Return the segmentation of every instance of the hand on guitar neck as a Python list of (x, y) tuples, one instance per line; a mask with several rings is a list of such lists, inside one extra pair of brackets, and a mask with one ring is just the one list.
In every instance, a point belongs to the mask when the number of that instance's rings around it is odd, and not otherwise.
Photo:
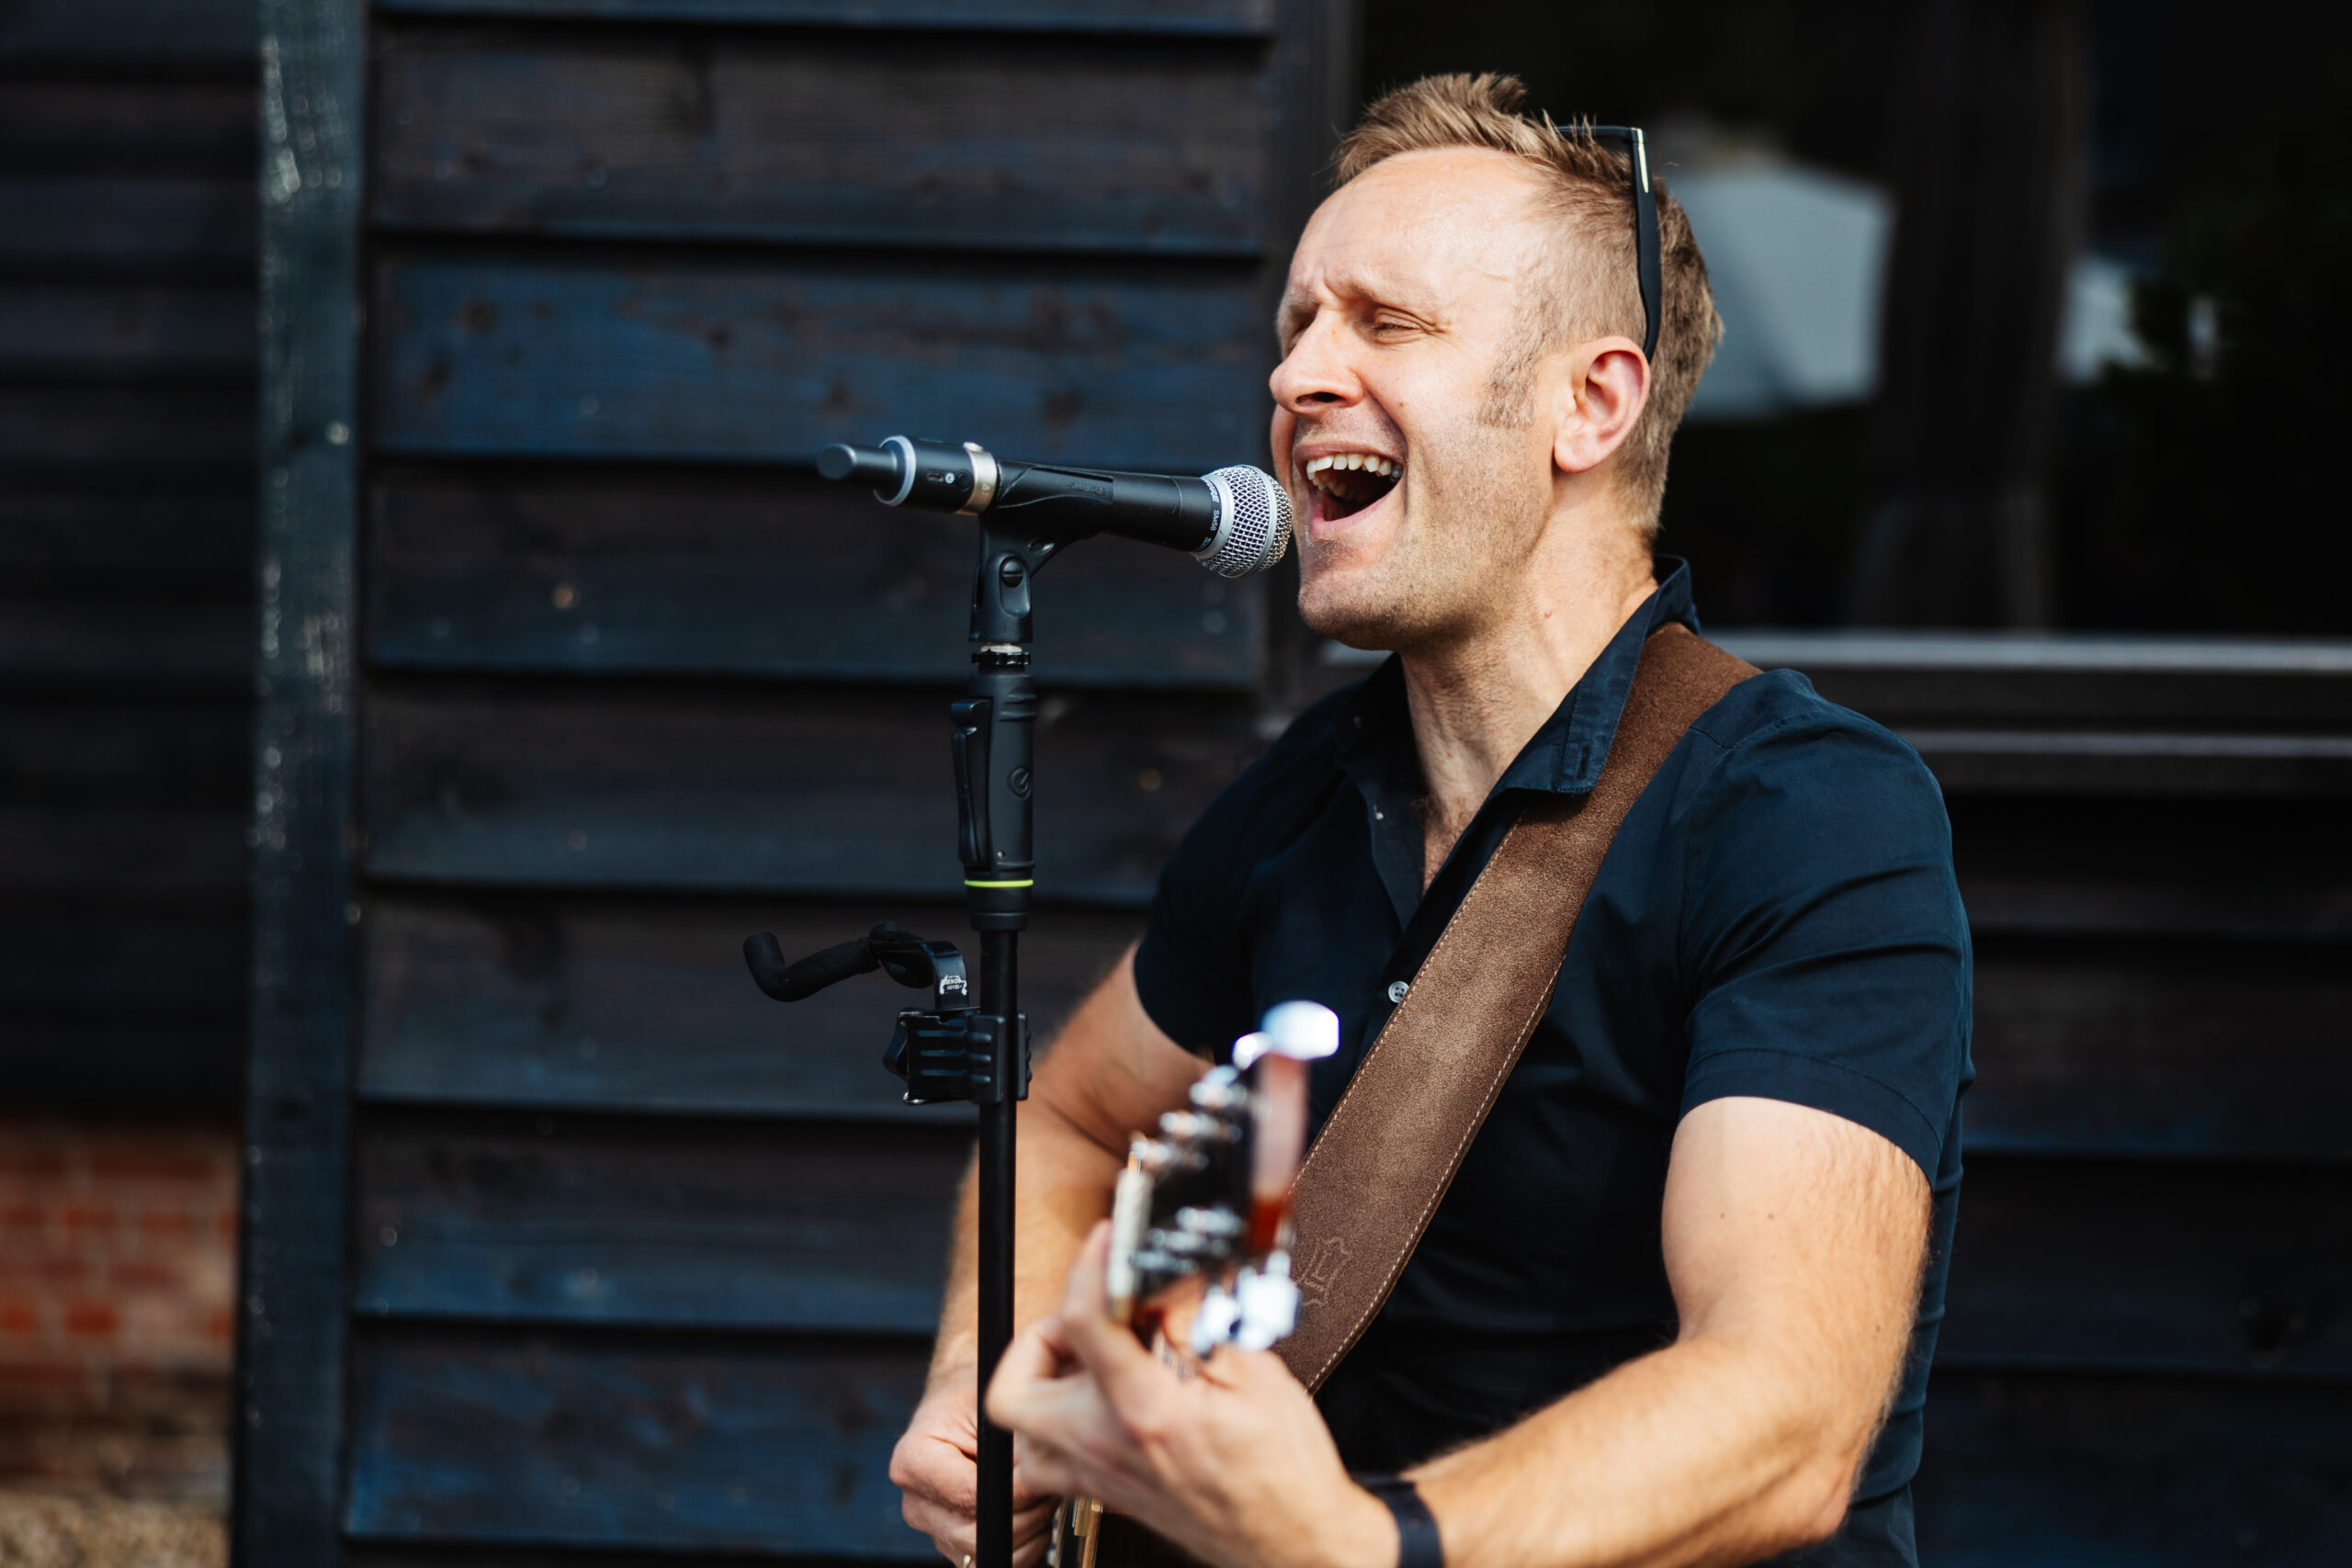
[[(1336, 1049), (1339, 1021), (1326, 1009), (1302, 1001), (1272, 1010), (1266, 1030), (1237, 1043), (1232, 1065), (1214, 1067), (1188, 1088), (1186, 1107), (1161, 1114), (1157, 1138), (1136, 1134), (1113, 1192), (1112, 1214), (1078, 1266), (1092, 1287), (1085, 1313), (1117, 1325), (1183, 1378), (1225, 1344), (1261, 1352), (1286, 1336), (1295, 1325), (1299, 1295), (1289, 1275), (1291, 1194), (1306, 1144), (1308, 1063)], [(1045, 1555), (1050, 1568), (1094, 1568), (1094, 1529), (1101, 1508), (1090, 1498), (1071, 1497), (1057, 1511)], [(976, 1448), (967, 1406), (950, 1397), (932, 1426), (964, 1418), (963, 1432), (928, 1430), (921, 1414), (898, 1456), (903, 1465), (911, 1440), (945, 1444), (944, 1463), (969, 1460)], [(1016, 1563), (1035, 1559), (1028, 1541), (1041, 1519), (1026, 1456), (1017, 1467)], [(1045, 1331), (1066, 1357), (1059, 1324), (1050, 1319)], [(961, 1526), (965, 1509), (949, 1515), (950, 1527)], [(923, 1529), (910, 1502), (909, 1522)]]
[[(1233, 1066), (1215, 1069), (1191, 1089), (1189, 1109), (1162, 1116), (1158, 1137), (1136, 1136), (1116, 1190), (1111, 1221), (1097, 1229), (1073, 1270), (1062, 1312), (1035, 1325), (1014, 1344), (991, 1392), (991, 1414), (1019, 1433), (1023, 1467), (1035, 1485), (1071, 1493), (1057, 1522), (1046, 1561), (1055, 1568), (1093, 1568), (1102, 1502), (1181, 1535), (1183, 1522), (1151, 1519), (1148, 1486), (1118, 1485), (1168, 1461), (1227, 1468), (1250, 1449), (1200, 1444), (1219, 1424), (1179, 1416), (1186, 1403), (1216, 1404), (1218, 1395), (1273, 1380), (1295, 1397), (1275, 1403), (1294, 1430), (1259, 1435), (1292, 1452), (1319, 1445), (1342, 1485), (1338, 1459), (1306, 1394), (1266, 1351), (1292, 1330), (1299, 1300), (1289, 1273), (1291, 1190), (1306, 1149), (1308, 1063), (1337, 1049), (1338, 1019), (1316, 1003), (1291, 1003), (1269, 1011), (1264, 1030), (1236, 1043)], [(1170, 1390), (1170, 1441), (1125, 1453), (1087, 1441), (1119, 1428), (1109, 1404), (1128, 1409)], [(1262, 1425), (1268, 1402), (1251, 1397), (1246, 1420)], [(1173, 1427), (1193, 1426), (1189, 1445)]]
[[(1160, 1032), (1140, 1007), (1128, 961), (1123, 961), (1073, 1016), (1038, 1067), (1031, 1098), (1022, 1110), (1017, 1323), (1031, 1322), (1064, 1307), (1067, 1278), (1090, 1233), (1109, 1208), (1133, 1145), (1132, 1128), (1154, 1126), (1170, 1107), (1199, 1116), (1189, 1092), (1204, 1077), (1200, 1061)], [(908, 1525), (930, 1537), (948, 1564), (960, 1564), (972, 1550), (977, 1411), (973, 1210), (967, 1191), (950, 1270), (938, 1350), (927, 1390), (892, 1458), (891, 1479), (903, 1489)], [(1033, 1568), (1046, 1553), (1048, 1519), (1062, 1481), (1048, 1486), (1036, 1469), (1041, 1453), (1023, 1443), (1015, 1456), (1015, 1568)], [(1143, 1282), (1136, 1299), (1158, 1303), (1184, 1357), (1206, 1282), (1175, 1269)], [(1259, 1185), (1273, 1197), (1286, 1190), (1288, 1182), (1255, 1183), (1244, 1178), (1242, 1193), (1225, 1201), (1245, 1222), (1235, 1265), (1265, 1254), (1281, 1206), (1250, 1202), (1246, 1188)], [(1278, 1169), (1295, 1164), (1298, 1155), (1272, 1138), (1252, 1143)], [(1224, 1271), (1235, 1333), (1242, 1327), (1238, 1267)], [(1105, 1297), (1107, 1252), (1083, 1267), (1098, 1297)], [(1121, 1328), (1128, 1350), (1148, 1357), (1130, 1328)], [(1171, 1220), (1189, 1201), (1162, 1205), (1159, 1218)], [(1283, 1380), (1289, 1376), (1268, 1357), (1252, 1355)], [(1220, 1369), (1236, 1364), (1233, 1353), (1217, 1353)], [(1293, 1138), (1304, 1141), (1303, 1104)], [(1289, 1394), (1304, 1402), (1304, 1391), (1289, 1382)], [(1108, 1299), (1089, 1309), (1102, 1320)]]
[(1105, 1264), (1105, 1313), (1134, 1330), (1139, 1341), (1182, 1368), (1228, 1343), (1261, 1351), (1290, 1334), (1299, 1296), (1290, 1279), (1290, 1197), (1306, 1146), (1309, 1063), (1337, 1050), (1338, 1019), (1312, 1002), (1293, 1002), (1269, 1010), (1265, 1029), (1236, 1043), (1232, 1065), (1214, 1068), (1189, 1089), (1189, 1108), (1162, 1115), (1157, 1138), (1136, 1134), (1114, 1192)]

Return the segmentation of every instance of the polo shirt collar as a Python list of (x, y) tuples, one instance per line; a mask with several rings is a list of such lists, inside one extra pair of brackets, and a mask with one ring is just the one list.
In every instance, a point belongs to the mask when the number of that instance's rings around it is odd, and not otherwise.
[[(1455, 861), (1479, 863), (1499, 831), (1496, 803), (1515, 790), (1587, 795), (1597, 784), (1623, 713), (1644, 643), (1652, 631), (1672, 620), (1698, 629), (1686, 563), (1664, 557), (1659, 563), (1668, 569), (1659, 587), (1635, 612), (1502, 775), (1428, 894), (1440, 901), (1459, 897), (1464, 874)], [(1392, 655), (1351, 695), (1338, 715), (1337, 741), (1340, 765), (1363, 800), (1370, 853), (1402, 928), (1410, 928), (1423, 902), (1423, 841), (1419, 818), (1421, 778), (1398, 660)]]
[[(1489, 798), (1515, 790), (1569, 795), (1588, 794), (1596, 786), (1625, 706), (1643, 647), (1652, 633), (1672, 621), (1699, 631), (1687, 561), (1665, 556), (1658, 564), (1667, 569), (1657, 591), (1639, 606), (1503, 773)], [(1380, 774), (1402, 775), (1418, 790), (1419, 770), (1415, 757), (1399, 660), (1392, 655), (1359, 687), (1342, 709), (1338, 730), (1340, 755), (1348, 772), (1363, 785)]]

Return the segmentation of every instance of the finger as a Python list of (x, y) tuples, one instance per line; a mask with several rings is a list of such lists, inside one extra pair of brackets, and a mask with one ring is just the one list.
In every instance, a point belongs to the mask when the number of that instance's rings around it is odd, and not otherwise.
[(1066, 1328), (1059, 1315), (1056, 1314), (1048, 1314), (1035, 1321), (1034, 1325), (1043, 1342), (1057, 1355), (1067, 1358), (1069, 1354), (1069, 1341)]
[(902, 1488), (902, 1516), (910, 1529), (932, 1539), (943, 1554), (956, 1560), (974, 1549), (977, 1467), (950, 1443), (935, 1438), (903, 1438), (891, 1466), (891, 1479)]
[(977, 1503), (977, 1467), (974, 1460), (949, 1441), (926, 1435), (909, 1434), (893, 1450), (888, 1478), (911, 1498), (918, 1498), (969, 1517)]
[(1014, 1504), (1017, 1510), (1023, 1510), (1041, 1504), (1048, 1508), (1057, 1504), (1064, 1493), (1060, 1487), (1046, 1483), (1036, 1472), (1031, 1456), (1036, 1451), (1028, 1437), (1016, 1433), (1014, 1438)]
[(1050, 1536), (1044, 1531), (1027, 1540), (1016, 1542), (1012, 1557), (1013, 1568), (1029, 1568), (1042, 1561), (1050, 1545)]
[(952, 1562), (959, 1562), (976, 1551), (977, 1532), (967, 1522), (960, 1530), (951, 1528), (926, 1531), (910, 1518), (909, 1523), (921, 1533), (928, 1535), (936, 1551)]
[(1025, 1472), (1039, 1494), (1057, 1499), (1080, 1489), (1080, 1484), (1061, 1451), (1025, 1435), (1015, 1436), (1016, 1472)]
[[(972, 1517), (910, 1498), (902, 1508), (907, 1523), (920, 1533), (929, 1536), (941, 1554), (956, 1563), (976, 1551), (977, 1531)], [(1042, 1545), (1047, 1539), (1059, 1498), (1055, 1496), (1014, 1510), (1012, 1530), (1017, 1550), (1032, 1540)]]
[(902, 1500), (902, 1517), (910, 1529), (933, 1540), (947, 1556), (956, 1557), (973, 1549), (977, 1537), (974, 1517), (910, 1495)]
[(1159, 1396), (1170, 1380), (1167, 1371), (1142, 1346), (1129, 1327), (1108, 1317), (1104, 1279), (1109, 1247), (1109, 1224), (1098, 1223), (1072, 1268), (1059, 1317), (1072, 1356), (1093, 1375), (1112, 1405), (1125, 1414)]
[(987, 1393), (986, 1408), (990, 1420), (1016, 1433), (1025, 1430), (1027, 1424), (1049, 1402), (1049, 1385), (1058, 1380), (1064, 1359), (1034, 1325), (1018, 1335), (1003, 1354)]
[(1214, 1385), (1245, 1393), (1298, 1384), (1296, 1375), (1280, 1357), (1272, 1351), (1248, 1351), (1228, 1343), (1216, 1347), (1206, 1359), (1193, 1363), (1204, 1381)]

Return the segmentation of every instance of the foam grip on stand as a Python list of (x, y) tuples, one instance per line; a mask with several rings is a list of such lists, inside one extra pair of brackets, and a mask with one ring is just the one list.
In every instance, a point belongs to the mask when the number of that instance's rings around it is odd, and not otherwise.
[(745, 958), (756, 983), (764, 993), (780, 1001), (797, 1001), (842, 980), (878, 967), (868, 941), (861, 938), (829, 948), (787, 966), (775, 938), (770, 932), (759, 932), (746, 938), (743, 948)]

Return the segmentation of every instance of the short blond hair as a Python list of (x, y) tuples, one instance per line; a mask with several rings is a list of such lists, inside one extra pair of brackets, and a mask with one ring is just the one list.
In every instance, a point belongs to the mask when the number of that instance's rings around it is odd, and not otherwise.
[[(1526, 88), (1515, 75), (1453, 73), (1429, 76), (1383, 96), (1340, 143), (1335, 159), (1337, 184), (1344, 185), (1386, 159), (1407, 152), (1462, 147), (1498, 151), (1522, 160), (1544, 183), (1544, 210), (1575, 234), (1585, 267), (1561, 258), (1523, 307), (1530, 326), (1521, 346), (1498, 367), (1495, 400), (1506, 404), (1514, 392), (1523, 400), (1537, 360), (1559, 344), (1615, 333), (1642, 342), (1645, 329), (1636, 270), (1636, 212), (1630, 159), (1590, 136), (1588, 122), (1563, 127), (1517, 112)], [(1646, 408), (1624, 446), (1623, 477), (1630, 493), (1644, 504), (1653, 532), (1663, 498), (1671, 441), (1723, 331), (1702, 259), (1685, 211), (1654, 177), (1660, 235), (1661, 318)]]

